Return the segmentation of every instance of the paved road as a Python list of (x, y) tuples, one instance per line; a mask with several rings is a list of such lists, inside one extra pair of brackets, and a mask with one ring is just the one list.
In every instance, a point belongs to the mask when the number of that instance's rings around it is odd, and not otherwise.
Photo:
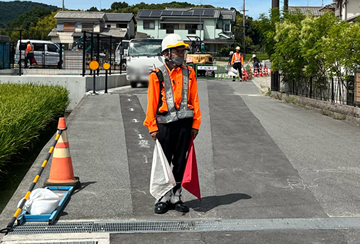
[[(356, 243), (359, 232), (356, 228), (336, 229), (319, 225), (305, 228), (297, 225), (291, 230), (282, 227), (275, 221), (294, 217), (309, 226), (316, 219), (327, 219), (331, 217), (359, 217), (358, 177), (360, 170), (357, 153), (360, 131), (358, 127), (322, 115), (312, 111), (263, 96), (252, 82), (211, 81), (199, 80), (198, 84), (202, 116), (202, 122), (199, 135), (195, 142), (203, 201), (201, 203), (188, 193), (183, 195), (191, 210), (187, 215), (171, 211), (163, 215), (154, 215), (153, 210), (154, 200), (148, 191), (153, 147), (154, 143), (142, 123), (145, 117), (146, 103), (146, 88), (124, 88), (114, 92), (110, 95), (88, 96), (70, 116), (67, 120), (69, 140), (75, 175), (80, 177), (83, 186), (72, 197), (59, 221), (64, 224), (70, 221), (112, 221), (177, 220), (181, 221), (196, 220), (239, 220), (243, 219), (263, 221), (267, 219), (274, 219), (273, 229), (247, 231), (238, 227), (238, 231), (157, 233), (129, 234), (110, 234), (106, 238), (93, 236), (95, 240), (110, 239), (110, 243), (154, 243), (170, 240), (174, 243)], [(37, 172), (49, 148), (49, 141), (0, 217), (1, 226), (6, 226), (14, 211), (17, 203), (25, 193)], [(49, 166), (40, 178), (39, 187), (49, 174)], [(348, 219), (335, 218), (340, 223)], [(10, 235), (14, 240), (21, 235)]]

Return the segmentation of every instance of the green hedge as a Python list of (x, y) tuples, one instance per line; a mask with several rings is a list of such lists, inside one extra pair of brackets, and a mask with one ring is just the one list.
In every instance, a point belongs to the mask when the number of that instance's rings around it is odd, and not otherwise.
[(2, 167), (7, 163), (11, 157), (27, 147), (37, 138), (42, 130), (53, 120), (57, 117), (63, 114), (69, 103), (68, 92), (65, 88), (58, 86), (53, 86), (26, 84), (22, 85), (16, 84), (0, 84), (0, 173)]

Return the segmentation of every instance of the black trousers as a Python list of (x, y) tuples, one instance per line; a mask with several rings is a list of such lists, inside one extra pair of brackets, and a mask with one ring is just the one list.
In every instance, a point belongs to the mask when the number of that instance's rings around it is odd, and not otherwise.
[[(239, 63), (234, 63), (233, 66), (233, 68), (238, 70), (239, 74), (239, 76), (242, 80), (242, 67), (241, 69), (242, 65), (241, 62), (237, 62)], [(235, 78), (234, 76), (233, 78)]]
[(173, 164), (173, 172), (177, 185), (174, 189), (175, 192), (180, 186), (183, 176), (186, 164), (186, 157), (191, 137), (191, 133), (193, 120), (192, 118), (190, 119), (181, 119), (177, 121), (166, 124), (157, 123), (159, 131), (158, 139), (163, 149), (165, 155), (170, 165)]
[(28, 53), (25, 58), (25, 68), (29, 67), (28, 66), (28, 59), (30, 63), (30, 65), (31, 67), (34, 55), (33, 53)]

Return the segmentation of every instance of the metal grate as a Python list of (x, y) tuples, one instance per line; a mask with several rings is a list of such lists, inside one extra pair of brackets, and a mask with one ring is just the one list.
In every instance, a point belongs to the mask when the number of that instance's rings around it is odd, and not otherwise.
[(265, 230), (301, 229), (339, 229), (360, 228), (360, 217), (333, 217), (331, 218), (303, 218), (281, 219), (234, 219), (212, 220), (208, 219), (204, 220), (165, 221), (141, 221), (91, 222), (64, 222), (53, 225), (49, 225), (46, 223), (25, 223), (24, 225), (15, 227), (13, 232), (8, 235), (21, 234), (72, 233), (128, 233), (139, 232), (143, 233), (154, 232), (178, 232), (193, 231), (197, 232), (216, 231), (232, 231)]
[(21, 242), (17, 243), (18, 244), (98, 244), (98, 241), (76, 241), (74, 242), (35, 242), (37, 243), (33, 242), (23, 242), (25, 243)]

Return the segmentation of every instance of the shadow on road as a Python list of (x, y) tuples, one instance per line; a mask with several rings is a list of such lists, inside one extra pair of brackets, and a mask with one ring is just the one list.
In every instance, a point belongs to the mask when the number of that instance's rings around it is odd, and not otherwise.
[(82, 190), (88, 186), (92, 184), (98, 183), (95, 181), (90, 181), (88, 182), (81, 182), (80, 184), (80, 188), (76, 190), (71, 194), (74, 195)]
[(205, 197), (200, 201), (196, 199), (197, 200), (192, 200), (188, 202), (185, 203), (188, 207), (193, 209), (198, 212), (207, 212), (219, 206), (224, 205), (229, 205), (236, 202), (240, 200), (249, 199), (253, 198), (252, 197), (246, 194), (238, 193), (235, 193), (226, 195), (218, 196), (211, 196)]

